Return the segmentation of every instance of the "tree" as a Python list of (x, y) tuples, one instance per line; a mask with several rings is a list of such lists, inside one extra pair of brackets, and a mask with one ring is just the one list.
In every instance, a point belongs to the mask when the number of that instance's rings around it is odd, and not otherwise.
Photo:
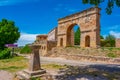
[[(107, 3), (106, 12), (109, 16), (112, 12), (112, 10), (116, 3), (117, 8), (118, 7), (120, 7), (120, 0), (108, 0)], [(93, 5), (98, 6), (102, 3), (106, 1), (104, 0), (82, 0), (82, 3), (85, 4), (89, 4)]]
[(100, 34), (100, 39), (104, 39), (105, 38), (101, 35)]
[(19, 29), (16, 27), (14, 22), (13, 21), (9, 21), (6, 19), (2, 19), (2, 21), (0, 23), (0, 48), (2, 51), (5, 47), (5, 44), (11, 44), (17, 42), (18, 38), (19, 40), (20, 34)]
[(26, 45), (21, 49), (20, 53), (23, 54), (28, 54), (32, 52), (28, 44)]
[(81, 32), (80, 34), (80, 28), (78, 27), (75, 33), (74, 40), (75, 45), (80, 45), (80, 36)]
[(110, 34), (107, 36), (106, 36), (105, 40), (109, 45), (109, 47), (114, 47), (115, 45), (115, 36)]

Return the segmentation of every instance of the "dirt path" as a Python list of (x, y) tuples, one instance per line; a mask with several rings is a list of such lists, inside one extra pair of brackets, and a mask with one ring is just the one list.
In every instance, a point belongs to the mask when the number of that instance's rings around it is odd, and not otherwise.
[(80, 62), (82, 61), (71, 60), (67, 60), (63, 58), (55, 58), (45, 57), (41, 57), (41, 64), (46, 64), (53, 63), (60, 64), (64, 65), (64, 64), (68, 65), (77, 66), (86, 66), (94, 68), (105, 71), (112, 72), (119, 72), (120, 74), (120, 63), (119, 65), (117, 64), (112, 64), (102, 63), (98, 62), (100, 63), (96, 62), (95, 63), (91, 62), (82, 62), (84, 61)]
[(94, 62), (96, 63), (91, 62), (83, 61), (69, 60), (62, 58), (58, 58), (44, 57), (40, 57), (41, 63), (43, 64), (47, 63), (45, 64), (51, 63), (64, 64), (75, 66), (80, 66), (84, 65), (82, 66), (86, 65), (84, 66), (88, 65), (101, 64), (101, 63)]
[[(120, 64), (113, 64), (107, 63), (95, 62), (81, 61), (73, 60), (69, 60), (62, 58), (56, 57), (58, 58), (46, 57), (40, 57), (41, 63), (42, 64), (49, 64), (53, 63), (51, 64), (57, 63), (55, 64), (60, 64), (64, 65), (64, 64), (68, 65), (77, 66), (84, 66), (93, 67), (100, 70), (104, 70), (110, 72), (119, 72), (120, 74)], [(28, 54), (27, 56), (23, 56), (26, 58), (30, 59), (30, 57)]]
[(13, 74), (10, 73), (6, 71), (0, 70), (0, 80), (13, 80)]

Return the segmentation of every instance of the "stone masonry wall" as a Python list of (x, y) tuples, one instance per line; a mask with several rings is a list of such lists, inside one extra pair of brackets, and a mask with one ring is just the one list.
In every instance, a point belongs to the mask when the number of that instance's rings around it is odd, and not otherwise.
[(70, 40), (69, 38), (71, 38), (70, 33), (71, 35), (71, 28), (72, 28), (76, 25), (78, 25), (80, 27), (81, 33), (81, 43), (80, 41), (81, 45), (79, 46), (84, 47), (89, 47), (84, 45), (86, 44), (85, 38), (86, 36), (90, 36), (90, 47), (95, 48), (99, 46), (100, 44), (100, 13), (99, 15), (100, 9), (96, 7), (95, 8), (91, 8), (78, 13), (76, 13), (72, 15), (70, 15), (66, 17), (62, 18), (58, 20), (58, 39), (57, 46), (62, 46), (60, 45), (61, 41), (61, 37), (63, 40), (63, 47), (64, 47), (71, 45), (69, 44), (74, 42), (71, 42), (73, 39)]
[(116, 47), (120, 48), (120, 38), (118, 39), (116, 39)]
[(57, 27), (55, 28), (48, 33), (48, 41), (56, 41), (57, 39)]

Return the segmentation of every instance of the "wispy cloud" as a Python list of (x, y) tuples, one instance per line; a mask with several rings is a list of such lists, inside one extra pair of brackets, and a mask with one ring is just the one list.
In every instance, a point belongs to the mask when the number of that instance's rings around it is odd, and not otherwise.
[(64, 6), (66, 5), (60, 4), (58, 4), (56, 8), (53, 9), (56, 11), (61, 11), (74, 12), (80, 10), (78, 9), (71, 8)]
[(67, 8), (67, 7), (63, 9), (69, 12), (74, 12), (78, 11), (78, 9), (70, 8)]
[(21, 33), (20, 39), (17, 41), (19, 42), (17, 42), (19, 46), (24, 46), (26, 44), (33, 43), (35, 41), (36, 37), (36, 35), (39, 35), (37, 34), (31, 34), (25, 33)]
[(0, 6), (4, 6), (11, 5), (19, 3), (27, 2), (36, 1), (40, 1), (38, 0), (0, 0)]
[(113, 26), (112, 26), (108, 29), (116, 29), (120, 27), (120, 25), (115, 25)]
[(120, 25), (114, 25), (112, 26), (111, 27), (110, 25), (109, 30), (115, 30), (115, 31), (120, 29)]
[(116, 38), (120, 38), (120, 32), (111, 31), (109, 32), (112, 36), (113, 34)]

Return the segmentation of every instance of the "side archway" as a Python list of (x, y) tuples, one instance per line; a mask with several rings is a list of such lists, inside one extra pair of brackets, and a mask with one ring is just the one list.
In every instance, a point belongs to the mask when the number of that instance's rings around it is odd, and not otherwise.
[(90, 36), (87, 35), (85, 38), (85, 47), (90, 47)]
[(63, 44), (63, 38), (61, 38), (60, 41), (60, 45), (62, 48)]

